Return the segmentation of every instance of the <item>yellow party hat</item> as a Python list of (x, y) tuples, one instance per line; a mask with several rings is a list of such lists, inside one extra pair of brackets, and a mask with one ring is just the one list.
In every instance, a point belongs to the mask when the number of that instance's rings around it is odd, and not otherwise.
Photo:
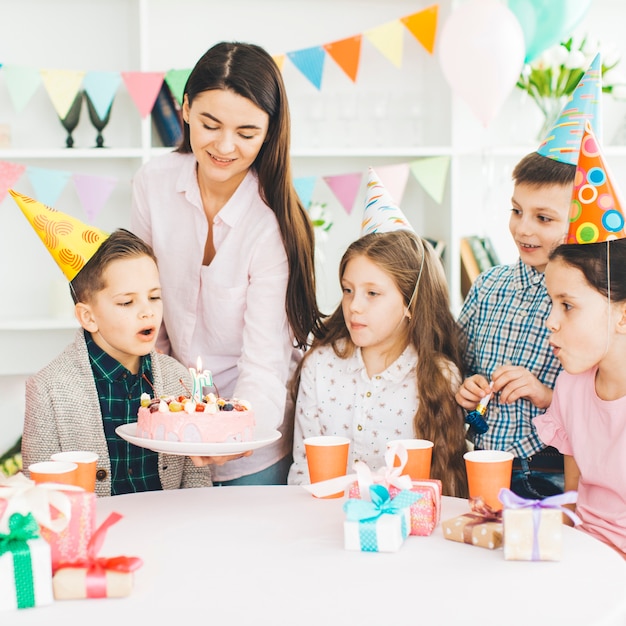
[(626, 238), (626, 230), (621, 198), (604, 158), (598, 142), (588, 121), (585, 126), (579, 155), (570, 212), (570, 223), (566, 243), (582, 244), (611, 241), (612, 240)]
[(95, 227), (84, 224), (79, 220), (45, 205), (40, 202), (10, 189), (9, 192), (31, 224), (38, 235), (69, 281), (71, 282), (98, 249), (104, 240), (108, 238), (109, 234)]

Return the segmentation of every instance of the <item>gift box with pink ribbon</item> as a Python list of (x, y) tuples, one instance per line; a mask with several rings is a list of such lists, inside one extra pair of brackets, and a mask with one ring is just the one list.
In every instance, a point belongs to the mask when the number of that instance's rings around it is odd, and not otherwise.
[[(343, 489), (348, 489), (348, 498), (370, 500), (370, 487), (375, 484), (379, 484), (388, 489), (391, 498), (395, 498), (399, 492), (407, 490), (421, 495), (410, 507), (410, 534), (420, 536), (430, 535), (439, 522), (440, 518), (442, 489), (441, 481), (434, 479), (416, 480), (412, 482), (411, 477), (403, 473), (408, 457), (407, 451), (401, 443), (392, 442), (386, 452), (385, 457), (385, 466), (374, 473), (365, 462), (356, 461), (353, 465), (354, 472), (346, 476), (304, 486), (309, 491), (320, 498)], [(399, 461), (399, 465), (394, 467), (394, 463), (396, 456)]]
[(572, 491), (538, 500), (526, 499), (519, 496), (508, 489), (500, 489), (499, 498), (503, 505), (504, 543), (504, 556), (505, 560), (557, 561), (561, 559), (562, 551), (562, 536), (563, 514), (569, 516), (576, 526), (582, 522), (572, 510), (563, 505), (576, 503), (578, 492)]
[(387, 489), (382, 485), (376, 484), (369, 488), (370, 499), (349, 499), (344, 504), (344, 509), (346, 516), (344, 523), (344, 544), (346, 550), (358, 550), (366, 552), (395, 552), (399, 549), (409, 533), (410, 527), (410, 506), (422, 496), (407, 490), (401, 491), (392, 499)]
[(490, 549), (496, 549), (502, 546), (503, 540), (502, 512), (494, 510), (483, 502), (482, 498), (469, 498), (470, 512), (441, 522), (444, 538), (455, 541)]
[(108, 598), (128, 596), (132, 590), (134, 573), (142, 564), (142, 560), (137, 557), (119, 556), (108, 558), (98, 556), (109, 528), (123, 518), (119, 513), (111, 513), (93, 534), (88, 544), (86, 558), (60, 564), (53, 577), (53, 587), (55, 599), (60, 600), (67, 599)]
[(14, 512), (31, 513), (39, 525), (41, 537), (50, 544), (53, 572), (61, 563), (86, 558), (88, 545), (95, 529), (96, 519), (96, 495), (74, 486), (49, 483), (38, 484), (19, 473), (0, 482), (0, 518), (4, 515), (10, 516)]

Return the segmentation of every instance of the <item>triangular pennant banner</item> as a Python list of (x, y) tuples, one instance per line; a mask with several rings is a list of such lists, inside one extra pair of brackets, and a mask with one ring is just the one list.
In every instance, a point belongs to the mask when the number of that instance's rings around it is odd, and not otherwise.
[(74, 184), (82, 206), (90, 222), (94, 222), (118, 182), (116, 178), (81, 174), (74, 174), (73, 177)]
[(164, 72), (122, 72), (121, 75), (126, 87), (142, 118), (146, 118), (150, 113), (154, 105), (164, 79)]
[(22, 111), (28, 103), (43, 80), (38, 69), (18, 66), (5, 65), (2, 70), (6, 85), (14, 107), (17, 113)]
[(353, 205), (361, 184), (362, 175), (359, 173), (354, 173), (350, 174), (333, 176), (328, 176), (322, 177), (348, 214), (352, 211)]
[(66, 186), (68, 181), (72, 175), (71, 172), (29, 166), (27, 169), (27, 175), (35, 192), (34, 195), (40, 202), (48, 206), (54, 206), (59, 196)]
[(362, 38), (362, 34), (349, 38), (329, 43), (323, 46), (326, 51), (353, 82), (356, 82), (359, 66)]
[(410, 168), (413, 175), (423, 188), (434, 201), (441, 204), (445, 190), (446, 181), (449, 168), (450, 159), (447, 155), (440, 157), (432, 157), (419, 159), (410, 163)]
[(184, 94), (184, 90), (188, 78), (192, 70), (191, 68), (187, 69), (172, 69), (167, 72), (164, 79), (172, 94), (181, 106), (182, 106)]
[(40, 73), (46, 90), (60, 119), (64, 119), (67, 115), (81, 87), (82, 82), (85, 75), (85, 71), (59, 70), (51, 70), (41, 69)]
[(364, 33), (366, 38), (392, 63), (398, 68), (402, 66), (403, 46), (403, 34), (404, 28), (399, 19), (369, 30)]
[(274, 61), (278, 67), (281, 72), (283, 71), (286, 55), (284, 54), (279, 54), (275, 55), (272, 55)]
[(409, 163), (402, 163), (393, 165), (381, 166), (376, 166), (376, 173), (380, 181), (384, 186), (397, 204), (401, 204), (410, 172)]
[(400, 19), (406, 27), (431, 55), (434, 50), (435, 38), (437, 26), (438, 12), (438, 5), (433, 5), (423, 10)]
[(113, 102), (118, 88), (121, 82), (121, 77), (119, 72), (111, 71), (91, 71), (86, 74), (83, 82), (83, 86), (100, 119), (105, 119)]
[(321, 89), (321, 84), (326, 53), (323, 47), (318, 46), (286, 53), (291, 61), (300, 71), (318, 90)]
[(304, 207), (308, 207), (311, 201), (315, 185), (317, 180), (317, 176), (295, 178), (293, 182), (296, 191)]
[(0, 161), (0, 202), (2, 202), (6, 196), (9, 189), (13, 187), (14, 185), (20, 178), (26, 169), (25, 165), (8, 162), (4, 161)]

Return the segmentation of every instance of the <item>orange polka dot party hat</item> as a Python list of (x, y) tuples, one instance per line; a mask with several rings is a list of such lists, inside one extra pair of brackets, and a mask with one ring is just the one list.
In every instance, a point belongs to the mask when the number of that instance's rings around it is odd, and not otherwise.
[(49, 207), (38, 201), (10, 189), (9, 192), (69, 281), (72, 281), (97, 250), (109, 234), (95, 227), (85, 224), (78, 219)]
[(582, 139), (570, 209), (569, 227), (566, 244), (585, 244), (605, 242), (626, 237), (626, 233), (623, 206), (618, 190), (613, 183), (609, 169), (603, 157), (600, 145), (589, 122), (587, 121)]

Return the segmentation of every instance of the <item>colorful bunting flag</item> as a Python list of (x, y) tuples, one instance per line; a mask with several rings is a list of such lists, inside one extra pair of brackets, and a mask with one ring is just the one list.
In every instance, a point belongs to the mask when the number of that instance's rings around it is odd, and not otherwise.
[(48, 206), (54, 206), (58, 198), (66, 186), (68, 181), (71, 177), (73, 173), (66, 171), (49, 169), (30, 166), (27, 169), (27, 175), (35, 192), (34, 195), (39, 201)]
[(326, 53), (323, 47), (319, 46), (303, 49), (287, 53), (287, 56), (296, 67), (318, 90), (321, 89), (321, 84)]
[(400, 19), (406, 27), (430, 54), (433, 54), (434, 48), (438, 16), (438, 5), (433, 5), (423, 10)]
[(275, 54), (277, 55), (272, 55), (274, 61), (278, 67), (281, 72), (283, 71), (286, 55), (284, 54)]
[(330, 176), (324, 176), (323, 179), (329, 187), (346, 212), (350, 215), (361, 184), (362, 175), (358, 173), (349, 174)]
[(9, 94), (16, 112), (20, 113), (28, 103), (42, 82), (41, 75), (38, 69), (20, 66), (4, 65), (2, 71)]
[(408, 163), (402, 163), (393, 165), (379, 166), (376, 167), (376, 172), (381, 182), (394, 200), (399, 204), (401, 204), (408, 180), (410, 169)]
[(165, 74), (164, 72), (122, 72), (121, 75), (126, 87), (138, 110), (142, 118), (146, 118), (151, 112), (162, 85)]
[(311, 176), (307, 177), (294, 178), (294, 187), (304, 207), (308, 207), (310, 204), (317, 178), (316, 176)]
[(93, 223), (98, 216), (102, 208), (106, 203), (117, 183), (117, 179), (112, 177), (108, 177), (80, 174), (74, 174), (72, 178), (83, 209), (88, 217), (89, 222)]
[(85, 71), (61, 70), (50, 70), (42, 69), (40, 72), (45, 88), (60, 119), (64, 119), (67, 115), (81, 87), (82, 82), (85, 75)]
[(398, 19), (369, 30), (364, 33), (366, 38), (392, 63), (397, 67), (400, 68), (402, 64), (403, 48), (403, 33), (404, 29), (403, 25)]
[(6, 196), (9, 189), (13, 187), (15, 183), (19, 180), (26, 169), (25, 165), (3, 161), (0, 161), (0, 202), (2, 202)]
[(418, 159), (410, 164), (410, 168), (413, 175), (420, 184), (433, 200), (439, 204), (441, 204), (445, 190), (446, 181), (449, 168), (450, 160), (449, 156), (442, 156), (440, 157), (431, 157)]
[(360, 59), (362, 36), (359, 35), (349, 38), (329, 43), (323, 46), (326, 51), (353, 82), (356, 82)]
[(118, 88), (121, 82), (121, 77), (119, 72), (109, 71), (90, 71), (86, 75), (83, 81), (83, 86), (85, 91), (89, 97), (100, 119), (105, 119), (113, 102)]
[(172, 69), (167, 72), (164, 79), (172, 94), (181, 106), (182, 106), (184, 94), (184, 90), (188, 78), (193, 68), (189, 68), (187, 69)]

